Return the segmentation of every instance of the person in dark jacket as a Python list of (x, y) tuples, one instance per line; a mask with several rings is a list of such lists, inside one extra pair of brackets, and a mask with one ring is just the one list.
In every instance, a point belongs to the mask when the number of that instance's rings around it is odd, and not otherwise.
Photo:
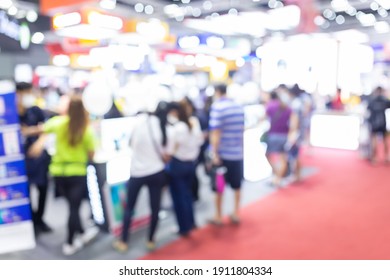
[(34, 129), (45, 122), (45, 114), (39, 107), (35, 106), (35, 97), (32, 91), (32, 84), (22, 82), (16, 85), (17, 99), (17, 106), (20, 123), (22, 128), (22, 132), (24, 140), (24, 150), (26, 155), (25, 159), (27, 176), (30, 189), (34, 184), (37, 189), (39, 194), (37, 208), (32, 210), (34, 224), (36, 232), (51, 232), (52, 230), (43, 220), (45, 209), (48, 187), (48, 169), (50, 162), (50, 157), (45, 150), (39, 157), (33, 158), (28, 156), (28, 151), (38, 138), (39, 137)]

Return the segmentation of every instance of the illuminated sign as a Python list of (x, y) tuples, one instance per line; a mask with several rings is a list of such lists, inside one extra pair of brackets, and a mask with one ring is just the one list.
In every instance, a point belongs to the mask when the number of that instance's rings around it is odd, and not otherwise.
[(10, 18), (6, 13), (5, 11), (0, 11), (0, 34), (2, 34), (6, 36), (19, 42), (22, 49), (27, 50), (30, 45), (30, 30), (27, 24), (25, 23), (19, 24), (19, 22), (15, 19)]

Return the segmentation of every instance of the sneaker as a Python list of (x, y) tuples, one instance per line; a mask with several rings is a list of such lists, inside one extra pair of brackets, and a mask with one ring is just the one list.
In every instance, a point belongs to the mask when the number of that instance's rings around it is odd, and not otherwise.
[(115, 240), (117, 241), (114, 241), (112, 245), (115, 250), (121, 253), (124, 253), (128, 251), (128, 245), (125, 243), (119, 240)]
[(95, 226), (95, 227), (88, 228), (80, 237), (81, 241), (84, 245), (86, 245), (96, 238), (99, 233), (99, 228)]
[(83, 245), (82, 244), (79, 240), (75, 239), (73, 242), (73, 244), (67, 244), (69, 243), (63, 244), (62, 251), (65, 256), (69, 256), (73, 255), (82, 249)]
[(148, 241), (146, 244), (146, 246), (147, 250), (152, 251), (154, 251), (156, 249), (156, 245), (155, 242), (151, 241)]

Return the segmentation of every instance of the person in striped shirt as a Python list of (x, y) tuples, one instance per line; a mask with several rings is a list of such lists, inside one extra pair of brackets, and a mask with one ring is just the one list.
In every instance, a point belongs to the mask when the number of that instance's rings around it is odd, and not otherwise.
[[(235, 193), (235, 200), (234, 211), (230, 218), (233, 223), (239, 224), (240, 189), (243, 177), (243, 144), (244, 122), (244, 111), (242, 107), (226, 96), (226, 85), (221, 84), (216, 86), (214, 96), (215, 100), (211, 108), (209, 124), (210, 136), (210, 147), (212, 161), (214, 166), (222, 166), (226, 168), (225, 179), (227, 183), (231, 186)], [(216, 192), (216, 214), (211, 223), (217, 225), (222, 225), (222, 193)]]

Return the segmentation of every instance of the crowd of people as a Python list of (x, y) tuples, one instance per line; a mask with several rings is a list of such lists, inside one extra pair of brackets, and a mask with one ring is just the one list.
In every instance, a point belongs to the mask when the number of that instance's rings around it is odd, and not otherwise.
[[(241, 190), (243, 179), (243, 153), (245, 122), (244, 108), (227, 96), (227, 87), (223, 84), (214, 87), (215, 91), (214, 96), (208, 99), (204, 110), (197, 110), (188, 97), (178, 102), (160, 102), (153, 113), (143, 112), (136, 115), (136, 124), (132, 132), (130, 144), (132, 152), (131, 176), (127, 184), (127, 195), (123, 219), (123, 230), (119, 237), (113, 244), (114, 249), (120, 252), (127, 252), (135, 208), (141, 188), (147, 186), (149, 193), (151, 219), (146, 247), (152, 251), (156, 246), (155, 234), (158, 227), (161, 199), (164, 188), (169, 187), (173, 208), (178, 227), (178, 234), (183, 237), (188, 237), (197, 226), (194, 204), (199, 198), (199, 181), (196, 170), (199, 164), (203, 164), (211, 178), (211, 185), (215, 195), (215, 215), (209, 219), (209, 223), (215, 226), (222, 226), (224, 222), (222, 204), (224, 192), (218, 185), (222, 183), (230, 186), (234, 194), (234, 209), (230, 216), (230, 222), (236, 225), (240, 224), (240, 212)], [(82, 200), (87, 198), (87, 164), (93, 160), (97, 144), (93, 131), (89, 123), (89, 116), (83, 105), (81, 94), (73, 94), (67, 102), (66, 109), (57, 114), (47, 114), (33, 103), (30, 84), (21, 83), (17, 85), (17, 105), (24, 138), (24, 147), (26, 154), (26, 165), (29, 184), (36, 187), (38, 191), (38, 206), (33, 211), (33, 220), (37, 233), (51, 232), (52, 228), (43, 220), (48, 187), (48, 173), (53, 177), (57, 193), (66, 199), (69, 210), (67, 229), (67, 238), (62, 250), (65, 255), (73, 255), (97, 236), (99, 229), (95, 226), (83, 228), (79, 212)], [(270, 129), (259, 139), (266, 144), (266, 156), (272, 167), (273, 172), (272, 185), (281, 186), (285, 177), (299, 182), (302, 178), (301, 148), (307, 139), (310, 127), (310, 119), (315, 108), (313, 98), (297, 85), (290, 87), (282, 84), (270, 93), (268, 100), (264, 100), (266, 111), (266, 117), (263, 121), (268, 120)], [(368, 104), (369, 115), (367, 119), (372, 133), (372, 153), (370, 158), (373, 162), (376, 149), (376, 135), (380, 134), (385, 140), (386, 132), (385, 110), (390, 107), (389, 102), (383, 95), (383, 89), (377, 88)], [(55, 147), (56, 153), (51, 156), (44, 150), (48, 133), (56, 136)], [(340, 95), (336, 95), (335, 107), (340, 110), (342, 105)]]

